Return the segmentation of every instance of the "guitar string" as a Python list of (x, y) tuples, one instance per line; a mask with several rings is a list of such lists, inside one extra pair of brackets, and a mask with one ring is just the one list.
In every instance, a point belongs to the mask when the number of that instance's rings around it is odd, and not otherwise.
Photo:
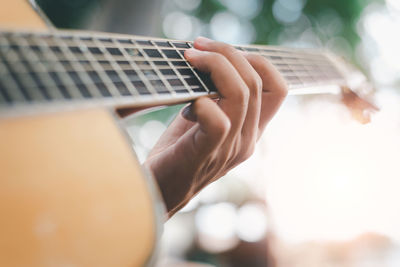
[[(159, 70), (156, 69), (154, 63), (148, 60), (149, 59), (146, 53), (139, 47), (141, 46), (137, 46), (140, 53), (142, 53), (143, 56), (145, 61), (149, 62), (151, 69), (152, 72), (156, 73), (159, 78), (159, 80), (170, 93), (170, 94), (175, 95), (175, 93), (171, 86), (166, 81), (162, 79), (162, 76)], [(158, 86), (161, 84), (158, 84), (157, 88), (156, 85), (157, 85), (155, 81), (159, 81), (157, 80), (149, 80), (146, 74), (147, 73), (144, 73), (146, 77), (146, 78), (152, 85), (156, 92), (157, 93), (166, 93), (165, 91), (161, 91), (161, 89), (159, 89), (163, 87)], [(158, 88), (158, 92), (157, 90)]]
[[(133, 48), (141, 50), (143, 57), (132, 57), (128, 60), (125, 56), (123, 59), (128, 61), (135, 61), (144, 60), (148, 62), (150, 66), (147, 68), (136, 66), (142, 71), (146, 69), (152, 70), (156, 72), (159, 79), (163, 78), (165, 86), (170, 86), (168, 82), (165, 81), (166, 77), (163, 76), (159, 71), (163, 69), (168, 69), (167, 67), (157, 66), (155, 62), (159, 62), (160, 61), (169, 63), (169, 69), (173, 67), (174, 72), (179, 75), (172, 76), (172, 78), (178, 78), (182, 81), (184, 81), (183, 77), (180, 77), (180, 73), (177, 69), (184, 69), (184, 67), (179, 66), (175, 66), (176, 62), (182, 62), (188, 65), (187, 69), (191, 69), (193, 73), (197, 76), (196, 72), (195, 72), (183, 57), (181, 52), (185, 50), (175, 46), (173, 42), (169, 43), (172, 47), (166, 49), (166, 47), (160, 47), (156, 46), (156, 42), (152, 43), (152, 45), (147, 47), (153, 49), (157, 49), (161, 54), (162, 58), (157, 57), (153, 58), (148, 57), (145, 46), (140, 47), (141, 45), (138, 41), (130, 48)], [(299, 85), (303, 84), (302, 78), (309, 78), (309, 80), (318, 80), (318, 77), (313, 77), (309, 74), (308, 76), (303, 73), (309, 73), (314, 69), (322, 67), (329, 67), (328, 70), (333, 67), (327, 59), (323, 56), (318, 55), (314, 57), (319, 59), (317, 60), (311, 60), (310, 68), (303, 64), (301, 65), (297, 62), (302, 68), (297, 68), (292, 61), (294, 57), (293, 56), (287, 57), (283, 56), (272, 58), (272, 62), (283, 74), (285, 78), (293, 77), (294, 79), (287, 81), (293, 85)], [(71, 66), (76, 66), (71, 69), (78, 72), (86, 72), (88, 71), (87, 67), (83, 65), (81, 66), (76, 65), (78, 61), (82, 61), (82, 59), (72, 52), (68, 43), (70, 43), (69, 40), (62, 45), (60, 45), (58, 38), (54, 38), (53, 35), (54, 44), (61, 48), (61, 50), (65, 56), (65, 58), (59, 58), (59, 54), (54, 57), (59, 60), (67, 60), (71, 62)], [(130, 78), (123, 76), (125, 75), (123, 72), (124, 68), (120, 67), (118, 64), (114, 63), (122, 59), (111, 55), (107, 49), (109, 46), (104, 45), (103, 54), (107, 52), (106, 57), (102, 57), (92, 56), (93, 61), (99, 62), (102, 60), (108, 60), (111, 65), (112, 65), (111, 69), (114, 70), (118, 67), (119, 78), (124, 77), (123, 80), (125, 84), (129, 84)], [(180, 58), (169, 58), (165, 56), (163, 50), (171, 50), (176, 52)], [(125, 46), (119, 45), (121, 44), (118, 40), (110, 39), (118, 45), (114, 44), (113, 48), (117, 48), (121, 52), (125, 50)], [(77, 74), (81, 76), (81, 80), (87, 83), (92, 83), (89, 77), (82, 74)], [(330, 77), (325, 75), (323, 80), (331, 79), (333, 80), (337, 80), (341, 77), (336, 77), (334, 76)], [(30, 46), (25, 43), (17, 42), (19, 46), (24, 48)], [(75, 42), (73, 47), (83, 47), (82, 43)], [(13, 61), (12, 59), (18, 59), (18, 55), (13, 57), (8, 57), (7, 59)], [(96, 47), (99, 47), (99, 44), (103, 45), (105, 43), (97, 40), (98, 43)], [(105, 83), (108, 84), (112, 84), (116, 81), (110, 80)], [(325, 64), (317, 65), (318, 60), (320, 62), (324, 62)], [(191, 89), (190, 85), (185, 85), (186, 89)], [(148, 80), (148, 76), (143, 79), (141, 76), (142, 81)], [(90, 61), (87, 56), (86, 56), (84, 60)], [(107, 70), (102, 66), (100, 65), (100, 69)], [(35, 83), (30, 76), (30, 82)], [(171, 93), (174, 92), (171, 88), (168, 88)], [(22, 81), (28, 77), (23, 77)], [(26, 74), (30, 72), (25, 70)], [(200, 82), (203, 82), (198, 76)], [(187, 41), (186, 45), (190, 43)], [(258, 52), (258, 54), (264, 54), (259, 52)], [(285, 71), (290, 73), (288, 75)], [(246, 47), (242, 48), (246, 50)], [(285, 65), (285, 68), (281, 67)], [(17, 69), (13, 69), (14, 72)], [(303, 72), (300, 75), (300, 71)], [(105, 74), (104, 77), (108, 77)], [(67, 72), (67, 69), (64, 70)], [(84, 44), (86, 47), (88, 46)], [(43, 80), (43, 76), (39, 76), (42, 77)], [(82, 80), (82, 76), (84, 77)], [(26, 80), (24, 83), (26, 84)], [(290, 59), (291, 61), (287, 60)]]
[[(273, 64), (278, 65), (284, 63), (293, 65), (308, 66), (318, 67), (323, 66), (328, 66), (332, 67), (332, 64), (330, 64), (330, 61), (326, 59), (327, 58), (320, 55), (319, 56), (318, 65), (316, 65), (316, 61), (314, 59), (313, 61), (311, 57), (308, 57), (306, 61), (299, 61), (300, 58), (293, 60), (295, 58), (291, 56), (289, 57), (285, 56), (279, 57), (273, 56), (275, 57), (270, 58), (270, 60)], [(180, 59), (176, 58), (172, 59), (169, 58), (165, 59), (164, 57), (163, 61), (167, 61), (176, 62), (180, 61), (184, 62), (185, 60)], [(94, 58), (99, 61), (105, 59), (105, 57), (100, 57), (94, 54)], [(141, 57), (132, 57), (132, 60), (138, 61), (139, 60), (143, 60), (143, 58)], [(150, 58), (149, 61), (158, 61), (161, 59), (159, 58)], [(175, 51), (179, 53), (180, 50), (176, 48), (169, 48), (169, 50), (171, 50)], [(121, 58), (117, 56), (114, 56), (114, 60), (119, 60), (123, 58)], [(138, 48), (137, 44), (136, 46), (132, 47), (136, 49)], [(257, 53), (263, 55), (265, 55), (262, 53)], [(75, 43), (75, 48), (77, 44)], [(288, 61), (288, 60), (292, 60), (293, 61)], [(112, 47), (115, 48), (115, 46)]]
[[(199, 76), (192, 66), (186, 61), (181, 53), (177, 52), (181, 58), (185, 61), (186, 65), (190, 70), (192, 74), (196, 77), (197, 81), (199, 81), (201, 85), (206, 91), (206, 92), (210, 93), (211, 90), (210, 89)], [(173, 43), (169, 41), (168, 42), (171, 46)], [(174, 45), (175, 47), (175, 44)]]
[[(174, 79), (169, 79), (171, 76), (175, 78), (176, 76), (178, 79), (188, 92), (188, 93), (192, 95), (194, 93), (193, 92), (189, 85), (179, 71), (171, 62), (167, 61), (165, 61), (168, 66), (169, 67), (162, 68), (158, 68), (161, 72), (164, 78), (168, 81), (173, 80)], [(158, 46), (156, 42), (151, 41), (152, 43), (156, 48), (158, 52), (162, 55), (163, 59), (167, 59), (166, 55), (161, 51), (161, 47)], [(166, 75), (164, 71), (163, 73), (163, 70), (167, 70), (169, 69), (175, 74), (173, 75)]]

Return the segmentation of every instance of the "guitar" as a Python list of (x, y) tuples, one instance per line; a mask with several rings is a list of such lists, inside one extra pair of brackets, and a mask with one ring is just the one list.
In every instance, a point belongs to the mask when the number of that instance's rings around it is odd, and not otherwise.
[[(119, 121), (122, 117), (141, 109), (190, 101), (202, 96), (217, 98), (218, 93), (208, 76), (195, 70), (183, 57), (183, 52), (192, 46), (191, 42), (136, 36), (80, 31), (70, 31), (50, 29), (26, 0), (1, 0), (0, 20), (0, 118), (0, 266), (143, 266), (152, 264), (163, 219), (163, 213), (157, 191), (150, 176), (140, 165)], [(364, 98), (373, 92), (361, 73), (351, 68), (336, 56), (325, 51), (305, 50), (279, 47), (250, 45), (235, 47), (240, 50), (262, 55), (272, 62), (287, 81), (290, 94), (336, 94), (351, 108), (353, 115), (364, 121), (368, 120), (367, 112), (377, 109)]]

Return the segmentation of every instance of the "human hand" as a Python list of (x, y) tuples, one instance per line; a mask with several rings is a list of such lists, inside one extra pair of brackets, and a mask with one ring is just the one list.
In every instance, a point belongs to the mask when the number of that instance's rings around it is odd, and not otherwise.
[(252, 155), (256, 142), (260, 137), (264, 129), (280, 106), (287, 93), (286, 84), (282, 77), (274, 67), (262, 56), (244, 53), (227, 44), (200, 37), (194, 41), (194, 48), (185, 51), (185, 58), (196, 68), (203, 72), (209, 73), (220, 95), (220, 99), (216, 102), (206, 97), (200, 98), (182, 111), (168, 128), (150, 153), (145, 164), (153, 173), (158, 183), (170, 217), (181, 208), (204, 187), (222, 176)]

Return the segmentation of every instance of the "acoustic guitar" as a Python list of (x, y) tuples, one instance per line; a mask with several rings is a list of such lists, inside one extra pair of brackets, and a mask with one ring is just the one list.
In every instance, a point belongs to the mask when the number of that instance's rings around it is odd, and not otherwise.
[[(164, 218), (161, 198), (150, 174), (140, 166), (120, 121), (123, 116), (144, 108), (190, 101), (202, 96), (217, 98), (218, 93), (208, 76), (195, 70), (183, 57), (183, 52), (192, 46), (192, 42), (94, 32), (57, 30), (50, 28), (27, 0), (0, 0), (0, 109), (0, 266), (148, 266), (153, 263), (157, 243)], [(367, 112), (375, 107), (362, 97), (372, 93), (372, 89), (365, 85), (365, 77), (335, 56), (324, 51), (253, 45), (249, 46), (236, 46), (237, 49), (262, 55), (272, 62), (285, 78), (289, 87), (289, 94), (336, 94), (351, 108), (354, 115), (364, 120)]]

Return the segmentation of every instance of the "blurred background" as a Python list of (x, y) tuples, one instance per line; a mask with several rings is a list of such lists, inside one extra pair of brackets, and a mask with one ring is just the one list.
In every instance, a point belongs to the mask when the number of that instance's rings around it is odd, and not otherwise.
[[(166, 223), (160, 247), (160, 266), (189, 266), (182, 261), (189, 261), (212, 266), (229, 266), (364, 267), (396, 267), (400, 266), (400, 94), (400, 0), (160, 0), (146, 1), (124, 0), (36, 0), (55, 25), (62, 28), (80, 28), (191, 40), (200, 35), (235, 44), (267, 44), (297, 47), (326, 48), (345, 58), (364, 71), (376, 87), (375, 102), (381, 109), (373, 118), (370, 124), (362, 125), (352, 119), (343, 104), (324, 96), (290, 96), (265, 132), (252, 158), (204, 190), (182, 210)], [(143, 161), (151, 148), (182, 106), (175, 106), (128, 118), (126, 124), (139, 157)]]

